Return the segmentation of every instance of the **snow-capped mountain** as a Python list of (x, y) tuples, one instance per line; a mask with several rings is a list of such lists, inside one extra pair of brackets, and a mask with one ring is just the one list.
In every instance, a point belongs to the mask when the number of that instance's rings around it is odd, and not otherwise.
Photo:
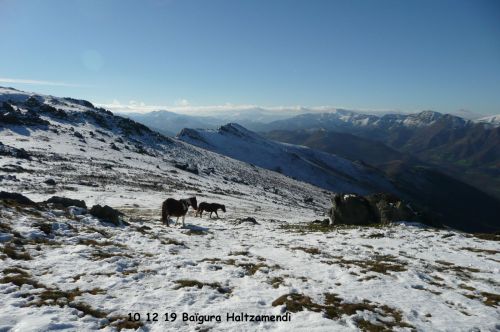
[[(419, 113), (411, 114), (391, 114), (377, 115), (360, 113), (341, 109), (338, 109), (333, 111), (325, 113), (309, 113), (303, 114), (287, 119), (272, 122), (262, 127), (262, 131), (279, 130), (318, 129), (325, 129), (352, 133), (363, 130), (394, 130), (398, 128), (407, 128), (411, 129), (429, 126), (435, 123), (445, 115), (438, 112), (430, 111), (423, 111)], [(468, 121), (452, 115), (446, 115), (452, 117), (456, 124), (465, 125)]]
[(481, 123), (493, 126), (494, 127), (499, 127), (500, 125), (500, 114), (498, 115), (493, 115), (484, 117), (474, 120), (474, 122)]
[[(86, 101), (33, 94), (7, 88), (0, 89), (0, 331), (162, 331), (169, 330), (266, 331), (289, 330), (319, 331), (422, 330), (485, 331), (497, 329), (500, 256), (496, 235), (475, 235), (403, 222), (384, 227), (330, 227), (320, 223), (329, 205), (329, 192), (304, 182), (173, 139), (167, 138), (133, 121), (117, 116)], [(226, 211), (220, 219), (198, 218), (191, 209), (186, 217), (186, 227), (167, 227), (160, 222), (160, 205), (168, 197), (181, 198), (195, 196), (198, 200), (226, 204)], [(90, 213), (93, 204), (108, 205), (124, 214), (123, 221), (115, 225)], [(258, 136), (231, 125), (226, 135), (259, 141)], [(344, 183), (345, 174), (357, 175), (363, 170), (348, 163), (337, 178)], [(46, 202), (53, 195), (84, 201), (68, 205)], [(288, 321), (248, 321), (265, 315), (290, 316)], [(27, 196), (9, 196), (5, 192)]]
[(265, 138), (235, 123), (231, 123), (214, 130), (192, 129), (184, 129), (177, 135), (178, 139), (205, 149), (213, 151), (257, 166), (276, 171), (288, 176), (332, 191), (364, 193), (383, 191), (396, 192), (393, 187), (383, 176), (379, 171), (366, 165), (354, 163), (346, 159), (340, 157), (301, 146), (276, 142)]

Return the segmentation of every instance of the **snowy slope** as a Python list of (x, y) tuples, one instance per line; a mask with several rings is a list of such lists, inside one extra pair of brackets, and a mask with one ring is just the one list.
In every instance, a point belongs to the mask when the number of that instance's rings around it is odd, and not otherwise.
[(214, 130), (192, 129), (185, 129), (178, 134), (177, 138), (194, 145), (240, 160), (268, 169), (278, 171), (290, 177), (304, 181), (332, 191), (366, 193), (380, 191), (395, 191), (387, 180), (376, 170), (367, 166), (354, 163), (348, 160), (334, 155), (311, 149), (306, 147), (276, 142), (262, 137), (248, 130), (237, 124), (231, 123)]
[[(327, 228), (308, 223), (315, 219), (323, 219), (329, 193), (312, 185), (172, 139), (166, 139), (142, 127), (113, 116), (82, 101), (44, 96), (35, 96), (40, 102), (55, 107), (57, 111), (26, 102), (31, 94), (9, 89), (1, 89), (0, 101), (7, 101), (36, 124), (24, 125), (0, 123), (0, 190), (22, 193), (34, 201), (41, 201), (55, 195), (86, 200), (87, 206), (107, 204), (122, 211), (129, 225), (115, 226), (100, 221), (82, 209), (47, 206), (35, 207), (0, 201), (0, 331), (89, 331), (94, 330), (187, 331), (212, 329), (218, 331), (368, 331), (374, 329), (436, 331), (492, 331), (499, 328), (500, 250), (498, 243), (455, 231), (437, 230), (404, 223), (382, 228)], [(167, 227), (160, 223), (160, 204), (167, 197), (188, 197), (193, 195), (200, 201), (217, 201), (226, 205), (227, 213), (219, 213), (222, 219), (195, 218), (191, 210), (186, 218), (186, 227)], [(279, 315), (291, 312), (291, 322), (226, 322), (226, 313), (241, 313)], [(223, 316), (221, 322), (182, 321), (182, 313)], [(175, 167), (182, 162), (198, 168), (198, 175)], [(141, 313), (141, 322), (133, 323), (126, 320), (129, 313)], [(175, 322), (165, 322), (163, 313), (178, 314)], [(147, 314), (159, 313), (159, 322), (146, 322)], [(248, 217), (254, 217), (259, 224), (243, 221)], [(55, 185), (44, 183), (53, 178)], [(41, 115), (39, 121), (30, 112)]]

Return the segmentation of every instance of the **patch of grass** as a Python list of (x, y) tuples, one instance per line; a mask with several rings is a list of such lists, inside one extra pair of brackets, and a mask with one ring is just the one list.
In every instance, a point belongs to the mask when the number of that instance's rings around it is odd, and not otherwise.
[(73, 301), (76, 297), (80, 296), (85, 293), (88, 293), (93, 295), (102, 294), (106, 294), (105, 290), (99, 288), (95, 288), (88, 290), (81, 290), (77, 288), (70, 290), (65, 291), (55, 288), (45, 288), (45, 290), (38, 294), (38, 300), (34, 302), (30, 303), (30, 305), (37, 306), (39, 307), (45, 305), (52, 305), (56, 304), (62, 307)]
[(104, 241), (98, 241), (91, 239), (80, 239), (78, 243), (79, 244), (86, 245), (94, 247), (99, 246), (97, 247), (114, 246), (122, 248), (126, 248), (127, 246), (123, 244), (111, 241), (106, 240)]
[(341, 266), (347, 267), (352, 266), (358, 266), (362, 269), (361, 273), (366, 273), (370, 271), (382, 274), (389, 274), (389, 272), (402, 272), (407, 270), (406, 266), (407, 264), (398, 260), (395, 256), (389, 255), (376, 255), (370, 260), (354, 260), (340, 259), (335, 262)]
[(108, 238), (112, 237), (111, 236), (110, 234), (103, 230), (101, 230), (97, 228), (90, 226), (91, 227), (87, 227), (86, 231), (89, 233), (96, 233), (100, 234), (105, 237)]
[(27, 252), (26, 251), (20, 252), (17, 250), (15, 246), (9, 243), (6, 243), (2, 249), (1, 249), (4, 254), (10, 258), (16, 260), (30, 260), (32, 259), (31, 255)]
[(354, 225), (328, 225), (320, 223), (310, 222), (312, 223), (296, 223), (292, 224), (288, 223), (281, 225), (280, 228), (286, 231), (292, 232), (305, 233), (321, 232), (324, 233), (334, 232), (339, 232), (342, 230), (371, 228), (372, 229), (384, 229), (392, 226), (390, 225), (380, 224), (362, 225), (364, 226)]
[(166, 239), (162, 239), (161, 242), (164, 245), (175, 245), (182, 246), (186, 247), (185, 243), (181, 241), (179, 241), (175, 239), (169, 238), (164, 238)]
[(274, 288), (279, 288), (279, 286), (284, 284), (284, 278), (280, 277), (273, 277), (267, 282)]
[(236, 265), (236, 261), (235, 259), (231, 259), (223, 260), (219, 258), (205, 258), (199, 261), (202, 262), (208, 262), (213, 264), (215, 263), (219, 263), (227, 265)]
[(82, 312), (86, 315), (88, 315), (92, 316), (96, 318), (106, 318), (108, 314), (108, 313), (105, 312), (97, 309), (92, 308), (91, 306), (83, 302), (79, 302), (75, 303), (69, 303), (68, 306), (72, 308), (74, 308)]
[(97, 251), (92, 252), (92, 258), (99, 260), (105, 259), (118, 256), (123, 257), (132, 258), (132, 256), (128, 254), (122, 253), (118, 253), (108, 252), (100, 250), (95, 250)]
[(465, 250), (478, 253), (484, 253), (494, 255), (500, 253), (500, 251), (496, 250), (492, 250), (479, 248), (466, 247), (462, 247), (461, 250)]
[(494, 307), (498, 307), (500, 303), (500, 295), (498, 294), (491, 293), (485, 292), (481, 292), (480, 295), (484, 298), (483, 301), (484, 304), (490, 306)]
[(39, 229), (47, 235), (50, 235), (52, 231), (52, 225), (48, 223), (40, 222), (36, 222), (38, 223), (34, 223), (33, 226), (38, 228)]
[(402, 320), (402, 313), (396, 309), (385, 305), (376, 304), (366, 300), (356, 303), (348, 303), (344, 301), (335, 294), (325, 294), (325, 299), (324, 304), (314, 303), (311, 298), (302, 294), (291, 293), (282, 296), (272, 302), (273, 306), (285, 305), (285, 310), (292, 312), (297, 312), (305, 310), (309, 310), (315, 312), (322, 312), (325, 317), (329, 319), (338, 319), (344, 315), (353, 316), (360, 312), (371, 312), (374, 316), (375, 324), (368, 321), (362, 317), (355, 317), (357, 327), (364, 331), (374, 332), (375, 331), (391, 331), (397, 328), (415, 328)]
[(12, 233), (12, 227), (10, 225), (0, 222), (0, 232), (5, 233)]
[(285, 305), (285, 310), (294, 313), (306, 310), (306, 309), (315, 312), (320, 312), (324, 310), (324, 306), (314, 303), (311, 298), (302, 294), (295, 293), (286, 294), (281, 296), (272, 302), (272, 306), (278, 306)]
[(436, 263), (440, 264), (435, 266), (434, 265), (433, 269), (438, 272), (445, 272), (443, 273), (452, 272), (456, 274), (456, 275), (462, 279), (468, 280), (472, 277), (470, 273), (475, 273), (480, 272), (480, 270), (476, 268), (467, 267), (455, 265), (455, 264), (449, 262), (436, 260)]
[(462, 283), (463, 284), (460, 284), (457, 286), (463, 289), (471, 291), (475, 291), (477, 289), (473, 287)]
[(249, 251), (232, 251), (227, 255), (232, 256), (249, 256)]
[(26, 271), (18, 267), (12, 267), (8, 268), (5, 268), (3, 271), (3, 272), (5, 275), (12, 274), (17, 274), (25, 276), (29, 276), (30, 274)]
[(300, 247), (293, 247), (292, 250), (298, 250), (303, 251), (312, 255), (317, 255), (321, 254), (321, 251), (319, 249), (311, 247), (312, 248)]
[[(33, 279), (32, 278), (30, 274), (25, 271), (20, 272), (16, 272), (12, 271), (2, 278), (0, 279), (0, 283), (3, 284), (12, 283), (17, 286), (20, 287), (26, 284), (29, 285), (33, 286), (35, 288), (46, 288), (46, 286)], [(4, 273), (6, 273), (5, 271), (4, 269)]]
[(270, 268), (269, 266), (263, 263), (248, 263), (244, 262), (246, 263), (238, 263), (237, 266), (241, 267), (244, 269), (245, 269), (247, 275), (253, 275), (262, 268)]
[(152, 228), (148, 226), (144, 226), (146, 225), (139, 227), (134, 227), (134, 228), (136, 231), (141, 233), (145, 235), (146, 234), (148, 234), (148, 230), (149, 232)]
[(128, 317), (122, 316), (115, 316), (111, 317), (108, 317), (108, 320), (112, 323), (109, 325), (114, 327), (119, 331), (126, 329), (136, 330), (144, 326), (144, 323), (143, 323), (139, 321), (130, 321), (129, 322)]
[(500, 234), (479, 233), (478, 233), (473, 233), (475, 234), (471, 234), (475, 237), (483, 240), (494, 241), (500, 241)]
[(291, 224), (287, 223), (280, 226), (280, 228), (284, 230), (289, 232), (306, 233), (319, 232), (326, 233), (334, 231), (335, 229), (334, 227), (327, 225), (320, 224), (316, 223), (305, 223)]
[(73, 279), (75, 282), (79, 280), (82, 276), (87, 275), (84, 273), (80, 274), (78, 274), (74, 276), (73, 275)]
[(434, 261), (439, 264), (449, 266), (453, 266), (454, 264), (449, 262), (440, 260), (439, 260)]
[(201, 262), (220, 263), (220, 264), (229, 265), (240, 267), (242, 267), (245, 271), (247, 275), (253, 275), (258, 271), (263, 268), (275, 269), (279, 269), (281, 267), (278, 265), (270, 266), (265, 264), (261, 262), (257, 263), (251, 262), (238, 262), (234, 259), (229, 259), (223, 260), (219, 258), (205, 258), (199, 261)]
[(200, 289), (206, 286), (215, 289), (220, 293), (230, 293), (231, 289), (223, 287), (222, 287), (220, 283), (216, 282), (212, 283), (202, 282), (197, 280), (191, 279), (180, 279), (175, 281), (174, 282), (178, 285), (173, 289), (178, 289), (188, 287), (196, 287)]

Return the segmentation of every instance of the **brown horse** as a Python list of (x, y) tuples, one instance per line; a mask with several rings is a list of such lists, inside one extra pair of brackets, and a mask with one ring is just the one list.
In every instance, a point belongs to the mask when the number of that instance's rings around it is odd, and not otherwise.
[(196, 213), (196, 216), (198, 216), (202, 217), (202, 213), (205, 211), (210, 212), (210, 219), (214, 211), (218, 219), (219, 217), (216, 210), (220, 209), (224, 212), (226, 212), (226, 210), (225, 205), (220, 204), (216, 203), (211, 203), (204, 202), (200, 203)]
[(182, 217), (182, 223), (183, 227), (185, 226), (184, 222), (185, 216), (190, 206), (196, 210), (197, 208), (197, 202), (196, 197), (190, 197), (192, 198), (176, 200), (175, 199), (169, 198), (163, 202), (162, 207), (162, 223), (166, 223), (167, 227), (169, 226), (169, 220), (171, 216), (177, 217), (175, 224), (176, 226), (178, 221), (179, 217)]

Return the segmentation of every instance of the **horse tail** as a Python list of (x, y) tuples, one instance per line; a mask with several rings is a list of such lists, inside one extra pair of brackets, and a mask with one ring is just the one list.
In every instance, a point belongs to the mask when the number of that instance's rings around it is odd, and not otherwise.
[(162, 205), (162, 223), (168, 223), (168, 211), (166, 201), (164, 201)]

